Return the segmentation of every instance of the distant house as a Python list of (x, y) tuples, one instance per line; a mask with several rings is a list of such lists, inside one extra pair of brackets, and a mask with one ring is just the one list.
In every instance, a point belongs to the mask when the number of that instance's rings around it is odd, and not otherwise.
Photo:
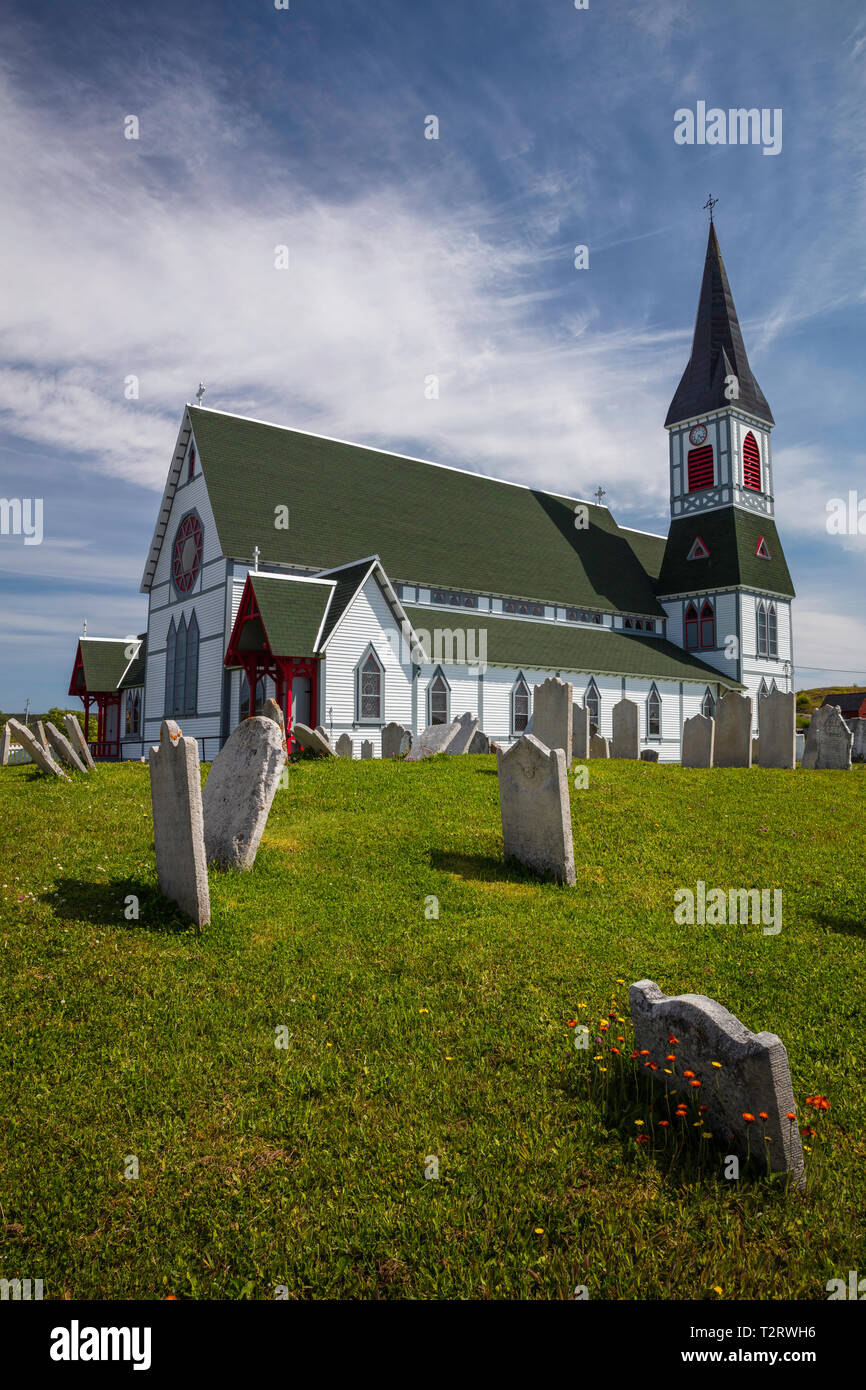
[(843, 719), (866, 718), (866, 690), (856, 690), (846, 692), (832, 693), (826, 696), (822, 702), (822, 706), (835, 705), (840, 708)]

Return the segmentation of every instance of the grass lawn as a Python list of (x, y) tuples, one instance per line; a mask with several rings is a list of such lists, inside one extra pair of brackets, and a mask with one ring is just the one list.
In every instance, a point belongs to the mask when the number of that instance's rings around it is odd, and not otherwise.
[[(252, 874), (210, 874), (212, 923), (199, 937), (157, 895), (148, 775), (142, 764), (102, 765), (93, 776), (56, 784), (26, 766), (0, 769), (0, 970), (2, 977), (0, 1196), (0, 1277), (43, 1278), (46, 1298), (272, 1298), (282, 1284), (292, 1297), (567, 1298), (582, 1283), (591, 1298), (826, 1298), (826, 1280), (866, 1269), (862, 1216), (866, 1203), (864, 1068), (866, 1008), (866, 772), (694, 771), (632, 763), (591, 763), (589, 788), (572, 793), (577, 888), (538, 882), (503, 861), (494, 758), (441, 758), (415, 765), (337, 760), (294, 764), (275, 802)], [(804, 1199), (753, 1171), (725, 1180), (722, 1148), (693, 1131), (686, 1146), (635, 1143), (652, 1101), (629, 1063), (602, 1075), (607, 1043), (579, 1053), (569, 1022), (609, 1015), (631, 1051), (627, 984), (648, 976), (669, 993), (710, 993), (754, 1030), (777, 1031), (787, 1046), (801, 1121), (815, 1126)], [(783, 931), (766, 937), (759, 926), (679, 926), (673, 921), (674, 891), (703, 879), (709, 886), (783, 889)], [(817, 1118), (803, 1104), (813, 1092), (829, 1097), (832, 1109)], [(139, 920), (124, 917), (127, 895), (140, 898)], [(138, 1179), (124, 1177), (128, 1154), (138, 1157)], [(282, 1024), (289, 1046), (274, 1045)]]

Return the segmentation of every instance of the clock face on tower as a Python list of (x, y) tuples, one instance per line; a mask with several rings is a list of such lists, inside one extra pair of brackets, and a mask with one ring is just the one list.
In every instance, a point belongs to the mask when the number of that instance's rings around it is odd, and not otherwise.
[(179, 593), (188, 593), (193, 586), (201, 567), (203, 530), (200, 520), (193, 512), (181, 520), (175, 536), (172, 553), (172, 576), (175, 587)]
[(692, 427), (689, 433), (689, 440), (692, 445), (698, 446), (704, 443), (707, 438), (707, 427), (701, 423)]

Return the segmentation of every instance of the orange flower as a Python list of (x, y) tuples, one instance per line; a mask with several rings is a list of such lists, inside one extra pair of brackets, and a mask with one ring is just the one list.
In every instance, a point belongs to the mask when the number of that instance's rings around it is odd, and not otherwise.
[(691, 1070), (686, 1070), (683, 1074), (685, 1078), (693, 1078), (696, 1074)]
[(611, 1047), (610, 1051), (615, 1054), (620, 1055), (620, 1049), (617, 1047)]
[(707, 1110), (707, 1105), (701, 1105), (699, 1108), (699, 1112), (703, 1112)]
[(820, 1095), (816, 1095), (806, 1098), (806, 1104), (813, 1108), (826, 1111), (830, 1109), (830, 1102), (824, 1097)]
[(694, 1079), (689, 1082), (690, 1086), (697, 1088), (701, 1086), (701, 1080)]
[(668, 1040), (669, 1044), (674, 1045), (679, 1043), (679, 1041), (674, 1035), (670, 1035)]
[(794, 1121), (796, 1120), (796, 1114), (793, 1112), (786, 1112), (786, 1116), (789, 1120)]
[(637, 1135), (637, 1143), (649, 1143), (650, 1141), (648, 1136), (644, 1134)]
[(639, 1054), (636, 1050), (634, 1050), (631, 1055), (631, 1059), (637, 1058)]
[(742, 1115), (743, 1119), (750, 1123), (755, 1121), (755, 1117), (752, 1113), (748, 1112), (743, 1112)]
[(759, 1112), (759, 1118), (764, 1121), (769, 1119), (768, 1112)]
[(577, 1021), (575, 1020), (570, 1020), (567, 1024), (568, 1027), (575, 1027)]
[(666, 1060), (676, 1060), (676, 1058), (675, 1054), (669, 1054), (666, 1056)]
[(624, 1042), (626, 1038), (622, 1037), (619, 1037), (619, 1035), (617, 1038), (617, 1042)]
[(805, 1138), (810, 1137), (816, 1136), (817, 1132), (815, 1129), (807, 1126), (808, 1127), (803, 1127), (800, 1131), (801, 1136)]
[(659, 1127), (669, 1127), (669, 1121), (665, 1120), (659, 1120), (658, 1123)]
[(641, 1050), (639, 1055), (643, 1056), (647, 1056), (651, 1055), (648, 1049), (645, 1049)]

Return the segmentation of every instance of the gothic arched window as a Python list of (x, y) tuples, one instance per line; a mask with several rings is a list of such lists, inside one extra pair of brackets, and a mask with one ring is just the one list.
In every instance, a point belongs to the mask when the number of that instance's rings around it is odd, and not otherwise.
[(743, 478), (745, 488), (761, 491), (761, 466), (759, 449), (753, 433), (749, 431), (746, 435), (743, 444), (742, 454), (743, 458)]
[(698, 612), (696, 605), (691, 601), (687, 607), (685, 613), (685, 647), (688, 649), (696, 649), (699, 645), (699, 635)]
[(768, 653), (769, 656), (774, 658), (778, 656), (778, 630), (776, 605), (770, 602), (767, 606)]
[(713, 606), (709, 600), (705, 600), (701, 608), (700, 623), (701, 637), (700, 644), (701, 648), (715, 648), (715, 618)]
[(585, 705), (589, 709), (590, 717), (590, 721), (600, 728), (600, 698), (597, 686), (593, 677), (588, 685), (585, 698)]
[(530, 716), (530, 692), (526, 681), (521, 673), (512, 691), (512, 730), (514, 734), (522, 734), (526, 729)]
[(654, 682), (647, 697), (647, 737), (661, 737), (661, 698)]
[(759, 600), (757, 605), (756, 620), (756, 635), (757, 655), (762, 656), (769, 656), (768, 637), (767, 608), (763, 600)]
[(428, 713), (430, 724), (447, 724), (449, 720), (449, 706), (450, 688), (440, 668), (437, 668), (428, 688), (428, 700), (429, 704)]
[(357, 720), (362, 723), (384, 723), (384, 668), (371, 644), (356, 670)]
[(708, 686), (702, 701), (702, 714), (707, 717), (715, 717), (715, 700)]
[(167, 717), (180, 717), (194, 715), (197, 709), (198, 660), (199, 650), (199, 630), (196, 615), (192, 612), (188, 625), (185, 615), (177, 628), (172, 617), (167, 638), (166, 652), (165, 713)]

